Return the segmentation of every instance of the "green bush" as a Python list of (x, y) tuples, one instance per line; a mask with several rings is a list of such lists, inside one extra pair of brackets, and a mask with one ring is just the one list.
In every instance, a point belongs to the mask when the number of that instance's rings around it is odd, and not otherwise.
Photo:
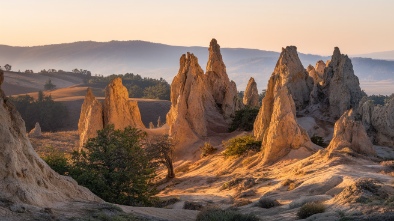
[(255, 216), (250, 214), (245, 215), (238, 212), (229, 210), (213, 209), (208, 209), (200, 212), (197, 216), (197, 217), (196, 221), (256, 221), (260, 220)]
[(240, 110), (236, 111), (234, 118), (233, 116), (232, 122), (230, 126), (229, 131), (230, 132), (234, 131), (238, 129), (239, 130), (249, 131), (253, 130), (253, 125), (256, 118), (258, 114), (259, 110), (258, 108), (246, 106), (246, 107)]
[(223, 147), (224, 145), (225, 149), (224, 155), (226, 156), (241, 155), (245, 153), (250, 150), (255, 151), (260, 151), (261, 145), (261, 141), (256, 141), (254, 137), (250, 135), (244, 135), (246, 136), (237, 137), (223, 142)]
[(315, 135), (314, 134), (311, 138), (311, 140), (313, 143), (322, 147), (326, 147), (327, 146), (326, 143), (325, 143), (323, 138), (319, 136)]
[(310, 202), (312, 203), (307, 203), (302, 206), (297, 213), (297, 215), (300, 219), (304, 219), (315, 214), (321, 213), (325, 212), (325, 207), (322, 203), (316, 202)]
[(53, 170), (62, 175), (67, 175), (70, 169), (70, 164), (69, 164), (67, 159), (65, 153), (60, 151), (61, 150), (56, 150), (56, 149), (50, 146), (51, 147), (47, 147), (48, 153), (44, 156), (42, 158)]
[(263, 197), (264, 198), (260, 198), (256, 206), (263, 208), (267, 208), (266, 209), (278, 206), (281, 204), (276, 200), (272, 199)]
[(201, 157), (205, 157), (212, 154), (217, 151), (217, 148), (213, 147), (209, 142), (205, 142), (203, 146), (201, 148), (200, 146), (201, 153)]
[(134, 128), (128, 127), (123, 130), (115, 130), (113, 125), (109, 125), (102, 130), (98, 131), (98, 137), (89, 139), (80, 153), (76, 152), (73, 155), (74, 166), (70, 174), (79, 184), (86, 187), (103, 199), (108, 202), (126, 205), (151, 205), (152, 197), (156, 191), (149, 186), (150, 182), (154, 176), (154, 169), (146, 153), (142, 148), (142, 141), (146, 135), (141, 131)]

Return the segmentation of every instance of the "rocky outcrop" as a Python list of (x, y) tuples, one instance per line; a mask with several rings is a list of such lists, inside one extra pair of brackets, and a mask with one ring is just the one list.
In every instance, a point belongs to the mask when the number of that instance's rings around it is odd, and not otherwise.
[(88, 90), (84, 102), (81, 108), (81, 112), (78, 127), (80, 138), (80, 149), (89, 138), (97, 137), (97, 131), (102, 129), (109, 124), (113, 124), (115, 129), (123, 129), (129, 126), (141, 129), (146, 129), (142, 121), (138, 105), (136, 101), (129, 101), (129, 95), (127, 89), (123, 86), (121, 78), (116, 78), (105, 88), (105, 94), (104, 105), (99, 102), (94, 96), (90, 88)]
[(298, 56), (297, 52), (297, 48), (294, 46), (289, 46), (285, 48), (282, 48), (282, 52), (277, 63), (272, 75), (277, 77), (276, 83), (282, 86), (286, 86), (294, 101), (297, 111), (303, 110), (309, 103), (310, 93), (313, 87), (313, 80), (304, 68)]
[(370, 140), (361, 121), (356, 120), (356, 115), (352, 110), (348, 110), (343, 114), (339, 120), (335, 123), (333, 139), (331, 141), (327, 149), (331, 152), (338, 150), (344, 149), (345, 148), (349, 148), (355, 152), (361, 154), (369, 155), (375, 157), (376, 153)]
[(126, 87), (122, 83), (122, 78), (116, 78), (105, 88), (105, 98), (103, 110), (104, 112), (104, 125), (113, 124), (115, 129), (123, 129), (128, 126), (139, 128), (145, 128), (142, 122), (140, 112), (136, 101), (129, 101), (129, 95)]
[[(74, 180), (69, 177), (62, 176), (53, 171), (37, 154), (34, 150), (27, 136), (24, 122), (15, 108), (5, 97), (3, 92), (0, 88), (0, 147), (1, 151), (0, 160), (0, 197), (3, 201), (8, 200), (14, 203), (20, 203), (29, 204), (42, 207), (51, 207), (55, 204), (70, 201), (102, 201), (87, 189), (78, 185)], [(0, 69), (0, 83), (2, 83), (3, 73)]]
[(257, 85), (253, 77), (251, 77), (247, 85), (245, 92), (244, 91), (243, 103), (245, 106), (258, 107), (259, 105), (259, 96), (257, 88)]
[(42, 133), (40, 125), (38, 122), (36, 122), (35, 127), (29, 132), (29, 136), (32, 137), (41, 137), (42, 135)]
[(324, 72), (326, 65), (322, 60), (321, 60), (317, 62), (315, 67), (314, 67), (311, 65), (308, 66), (307, 71), (310, 77), (313, 78), (314, 84), (320, 84), (323, 82), (324, 78)]
[(170, 128), (169, 133), (177, 142), (192, 142), (214, 133), (220, 133), (227, 132), (231, 119), (235, 112), (240, 108), (242, 104), (238, 98), (235, 83), (229, 80), (223, 60), (220, 51), (220, 47), (215, 39), (210, 42), (209, 53), (209, 57), (207, 65), (207, 71), (205, 75), (198, 62), (198, 59), (192, 54), (188, 53), (181, 56), (180, 61), (180, 68), (171, 85), (171, 108), (166, 119)]
[(283, 49), (276, 67), (268, 83), (266, 94), (262, 102), (262, 106), (256, 119), (254, 125), (254, 135), (257, 140), (262, 140), (263, 164), (270, 164), (286, 156), (291, 150), (295, 150), (304, 147), (313, 152), (315, 148), (305, 130), (297, 124), (296, 117), (296, 112), (297, 104), (294, 102), (293, 97), (298, 98), (298, 108), (302, 109), (304, 103), (308, 101), (309, 97), (309, 81), (311, 80), (299, 61), (295, 47), (289, 47)]
[(97, 136), (97, 131), (103, 129), (104, 125), (103, 120), (103, 107), (101, 103), (97, 100), (93, 94), (92, 90), (88, 87), (86, 96), (81, 108), (81, 112), (78, 124), (78, 129), (80, 137), (80, 149), (84, 145), (89, 138), (93, 138)]
[[(214, 99), (206, 85), (203, 71), (198, 63), (198, 59), (192, 54), (188, 53), (187, 55), (182, 55), (180, 59), (180, 68), (178, 73), (173, 80), (171, 86), (171, 108), (166, 118), (170, 128), (169, 135), (179, 142), (191, 141), (195, 141), (202, 137), (207, 136), (208, 130), (207, 125), (208, 127), (207, 111), (214, 112), (210, 114), (218, 113)], [(223, 117), (219, 117), (221, 122), (224, 121)]]
[(374, 102), (365, 98), (361, 101), (359, 106), (358, 111), (361, 116), (364, 127), (366, 128), (369, 135), (376, 144), (383, 146), (387, 146), (394, 147), (394, 96), (384, 105), (374, 105)]
[(230, 81), (227, 74), (225, 65), (223, 61), (219, 46), (216, 39), (212, 39), (210, 43), (209, 49), (209, 56), (207, 64), (206, 69), (205, 83), (210, 90), (213, 97), (217, 106), (223, 113), (224, 118), (229, 121), (231, 116), (234, 115), (235, 111), (240, 108), (242, 104), (238, 98), (236, 85), (234, 81)]

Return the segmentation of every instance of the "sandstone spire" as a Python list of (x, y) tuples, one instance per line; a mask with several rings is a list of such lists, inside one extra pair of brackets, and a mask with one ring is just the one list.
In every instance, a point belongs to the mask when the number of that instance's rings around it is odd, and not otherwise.
[(128, 126), (139, 128), (146, 128), (142, 122), (140, 113), (138, 105), (136, 101), (129, 101), (129, 95), (127, 89), (123, 86), (121, 78), (116, 78), (112, 80), (105, 90), (105, 100), (103, 109), (104, 111), (104, 125), (114, 124), (115, 129), (123, 129)]
[(89, 138), (97, 137), (97, 131), (103, 129), (104, 125), (103, 120), (103, 108), (101, 103), (97, 100), (93, 94), (92, 90), (88, 87), (86, 96), (81, 108), (81, 112), (78, 124), (78, 129), (80, 137), (80, 148), (84, 147), (83, 146)]
[(346, 147), (351, 149), (357, 153), (371, 155), (377, 155), (370, 140), (369, 139), (361, 121), (355, 121), (355, 115), (353, 110), (348, 110), (343, 114), (339, 120), (335, 123), (333, 139), (331, 141), (327, 149), (331, 152), (333, 151), (342, 149)]
[(268, 83), (268, 87), (259, 112), (254, 124), (254, 135), (258, 140), (262, 140), (263, 163), (267, 164), (272, 163), (287, 155), (293, 149), (304, 147), (313, 152), (315, 147), (311, 142), (305, 130), (297, 124), (296, 115), (297, 103), (293, 100), (294, 96), (298, 101), (298, 108), (301, 109), (309, 98), (309, 84), (312, 83), (311, 80), (299, 61), (295, 47), (291, 46), (283, 49), (274, 71)]
[(212, 106), (215, 106), (214, 100), (204, 82), (204, 75), (203, 71), (198, 63), (198, 59), (193, 54), (187, 53), (187, 55), (182, 55), (180, 59), (180, 68), (178, 73), (174, 78), (171, 85), (171, 108), (167, 116), (167, 122), (170, 128), (169, 133), (174, 139), (180, 142), (183, 142), (187, 140), (191, 141), (195, 141), (200, 137), (207, 136), (207, 122), (205, 114), (205, 108), (212, 109)]
[(215, 39), (211, 39), (209, 50), (209, 56), (206, 68), (206, 79), (205, 81), (207, 86), (211, 91), (213, 97), (218, 108), (223, 111), (223, 115), (229, 122), (231, 116), (234, 115), (235, 111), (239, 109), (242, 105), (238, 98), (237, 94), (237, 90), (235, 82), (229, 80), (226, 70), (226, 67), (223, 61), (222, 56), (220, 51), (220, 47)]
[(308, 104), (311, 91), (313, 87), (313, 80), (309, 76), (302, 64), (298, 56), (297, 52), (297, 48), (294, 46), (289, 46), (285, 48), (282, 48), (282, 52), (277, 63), (272, 75), (277, 78), (276, 84), (287, 87), (294, 101), (297, 111), (304, 109)]
[(259, 96), (257, 88), (257, 85), (253, 77), (251, 77), (247, 85), (246, 89), (244, 93), (243, 102), (244, 105), (254, 107), (258, 107), (259, 105)]
[(323, 93), (329, 98), (325, 101), (328, 108), (329, 112), (332, 119), (338, 119), (347, 110), (358, 107), (360, 101), (365, 94), (361, 89), (359, 83), (359, 79), (354, 73), (352, 63), (348, 56), (341, 54), (339, 48), (335, 47), (332, 58), (325, 70), (324, 76)]
[[(59, 175), (50, 168), (37, 154), (34, 150), (27, 136), (24, 122), (14, 106), (6, 99), (0, 88), (0, 147), (1, 151), (0, 160), (0, 185), (1, 189), (0, 196), (3, 200), (8, 200), (14, 203), (21, 203), (44, 207), (52, 207), (55, 203), (71, 201), (102, 201), (88, 190), (78, 185), (72, 178)], [(0, 84), (3, 80), (3, 73), (0, 69)]]

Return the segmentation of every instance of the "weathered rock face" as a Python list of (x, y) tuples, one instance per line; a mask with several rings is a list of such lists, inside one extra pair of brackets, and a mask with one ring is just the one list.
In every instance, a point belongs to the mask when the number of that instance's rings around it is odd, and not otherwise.
[(103, 107), (101, 103), (97, 100), (93, 94), (92, 90), (89, 87), (83, 104), (81, 108), (81, 112), (78, 124), (78, 129), (80, 137), (80, 149), (84, 145), (89, 138), (93, 138), (97, 136), (97, 131), (102, 130), (104, 126), (103, 119)]
[(105, 89), (104, 114), (104, 125), (114, 124), (115, 129), (123, 129), (128, 126), (139, 128), (145, 128), (142, 122), (140, 112), (136, 101), (129, 101), (129, 95), (127, 89), (123, 86), (121, 78), (115, 78)]
[(297, 111), (304, 109), (308, 105), (310, 97), (310, 93), (313, 87), (313, 79), (309, 77), (308, 73), (304, 68), (298, 56), (297, 52), (297, 48), (294, 46), (289, 46), (285, 48), (282, 48), (282, 52), (277, 63), (272, 75), (276, 75), (278, 79), (276, 80), (276, 84), (282, 85), (287, 87), (294, 101)]
[(324, 77), (323, 93), (327, 96), (327, 100), (325, 100), (329, 112), (332, 119), (338, 119), (347, 110), (358, 107), (360, 101), (366, 94), (361, 90), (358, 77), (354, 73), (352, 63), (348, 56), (340, 53), (339, 48), (336, 47), (333, 54), (332, 58), (325, 70)]
[(170, 127), (169, 134), (176, 140), (181, 143), (186, 142), (192, 142), (207, 136), (213, 133), (220, 133), (227, 132), (232, 115), (240, 108), (242, 104), (238, 98), (235, 83), (229, 80), (223, 60), (220, 51), (220, 47), (215, 39), (212, 39), (209, 49), (209, 59), (207, 65), (207, 71), (205, 75), (198, 62), (198, 59), (192, 54), (183, 55), (180, 59), (180, 68), (171, 85), (171, 108), (167, 116), (167, 123)]
[(214, 100), (205, 84), (203, 71), (198, 63), (198, 59), (193, 54), (184, 54), (180, 59), (180, 68), (171, 85), (171, 108), (166, 118), (167, 119), (167, 123), (170, 127), (169, 133), (176, 141), (183, 142), (187, 140), (196, 141), (200, 137), (207, 136), (207, 120), (205, 114), (205, 108), (211, 109), (216, 106)]
[(394, 96), (384, 106), (380, 105), (375, 106), (372, 100), (363, 99), (360, 103), (358, 111), (362, 117), (362, 121), (365, 128), (366, 128), (368, 133), (372, 138), (376, 144), (383, 146), (387, 146), (394, 147)]
[(335, 124), (334, 131), (334, 135), (327, 149), (331, 152), (336, 150), (340, 150), (344, 148), (349, 148), (357, 153), (369, 155), (373, 156), (377, 155), (361, 121), (357, 121), (354, 114), (353, 110), (347, 110)]
[(36, 122), (35, 127), (29, 132), (29, 136), (32, 137), (41, 137), (42, 135), (42, 133), (40, 125), (38, 122)]
[(259, 96), (257, 88), (257, 85), (254, 79), (254, 78), (251, 77), (247, 85), (245, 92), (244, 91), (243, 103), (245, 106), (258, 107), (259, 105)]
[[(45, 207), (51, 207), (56, 203), (70, 201), (103, 201), (86, 189), (78, 185), (74, 180), (68, 177), (62, 176), (53, 171), (35, 152), (27, 136), (24, 122), (15, 108), (5, 97), (0, 88), (0, 147), (1, 151), (0, 160), (0, 189), (1, 187), (0, 196), (3, 199), (9, 200), (15, 203), (22, 203)], [(3, 73), (0, 69), (0, 83), (3, 78)]]
[(207, 64), (206, 69), (205, 83), (210, 90), (215, 102), (219, 109), (221, 109), (226, 120), (230, 120), (230, 118), (242, 105), (238, 98), (237, 94), (237, 90), (235, 82), (229, 80), (226, 70), (226, 67), (223, 61), (222, 56), (220, 51), (220, 47), (217, 43), (216, 39), (212, 39), (210, 43), (209, 52), (209, 56)]
[[(254, 135), (258, 140), (262, 140), (263, 159), (263, 163), (268, 164), (272, 163), (287, 155), (293, 149), (297, 149), (301, 147), (309, 148), (312, 153), (314, 145), (311, 142), (307, 133), (304, 129), (297, 124), (296, 117), (296, 103), (292, 100), (295, 96), (299, 101), (303, 101), (298, 103), (300, 110), (309, 98), (309, 82), (312, 83), (306, 72), (303, 68), (298, 58), (295, 47), (288, 47), (282, 51), (274, 72), (269, 80), (266, 95), (262, 102), (262, 106), (256, 119), (254, 125)], [(292, 94), (293, 90), (296, 93)]]
[(315, 67), (314, 67), (310, 65), (308, 66), (307, 71), (308, 72), (310, 77), (313, 78), (314, 84), (320, 84), (324, 79), (324, 72), (326, 65), (322, 60), (321, 60), (317, 62)]

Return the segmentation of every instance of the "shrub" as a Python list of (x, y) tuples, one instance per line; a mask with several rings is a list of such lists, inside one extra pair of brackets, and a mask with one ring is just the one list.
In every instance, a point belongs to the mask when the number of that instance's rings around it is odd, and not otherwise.
[(261, 145), (261, 141), (256, 141), (253, 136), (249, 135), (245, 135), (247, 136), (244, 136), (233, 138), (227, 141), (223, 142), (223, 145), (226, 149), (224, 153), (225, 156), (241, 155), (243, 154), (250, 150), (253, 151), (260, 151)]
[(240, 110), (236, 111), (235, 115), (230, 126), (229, 131), (230, 132), (234, 131), (238, 129), (239, 130), (249, 131), (253, 130), (253, 125), (259, 111), (259, 109), (258, 108), (246, 106), (246, 107)]
[(44, 85), (44, 89), (47, 90), (52, 90), (56, 88), (56, 85), (53, 84), (51, 80), (52, 79), (48, 79)]
[(251, 214), (242, 214), (238, 212), (229, 210), (213, 209), (208, 209), (200, 212), (197, 216), (197, 217), (196, 221), (258, 221), (259, 219), (255, 216)]
[(297, 213), (297, 215), (300, 219), (304, 219), (315, 214), (321, 213), (325, 212), (325, 207), (322, 203), (316, 202), (310, 202), (312, 203), (307, 203), (302, 206)]
[(44, 156), (42, 158), (53, 170), (62, 175), (67, 175), (70, 169), (70, 164), (69, 164), (67, 159), (65, 153), (60, 151), (61, 150), (56, 150), (56, 149), (50, 146), (48, 148), (47, 146), (48, 153)]
[(269, 198), (261, 197), (263, 198), (260, 198), (256, 206), (263, 208), (267, 208), (266, 209), (278, 206), (281, 204), (276, 200)]
[(73, 178), (81, 185), (86, 187), (103, 199), (108, 202), (127, 205), (151, 205), (152, 197), (155, 193), (155, 190), (149, 187), (150, 182), (154, 175), (154, 170), (145, 151), (141, 148), (142, 144), (142, 139), (146, 137), (144, 132), (127, 126), (124, 130), (115, 130), (113, 125), (110, 125), (99, 131), (96, 138), (89, 139), (84, 148), (80, 153), (76, 152), (73, 155), (74, 164), (73, 169), (70, 173)]
[(314, 134), (311, 138), (311, 140), (313, 143), (322, 147), (326, 147), (327, 146), (326, 143), (325, 143), (323, 138), (319, 136), (315, 135)]
[(212, 154), (218, 149), (214, 147), (208, 142), (205, 142), (203, 146), (201, 148), (200, 146), (201, 153), (201, 157), (204, 157)]

